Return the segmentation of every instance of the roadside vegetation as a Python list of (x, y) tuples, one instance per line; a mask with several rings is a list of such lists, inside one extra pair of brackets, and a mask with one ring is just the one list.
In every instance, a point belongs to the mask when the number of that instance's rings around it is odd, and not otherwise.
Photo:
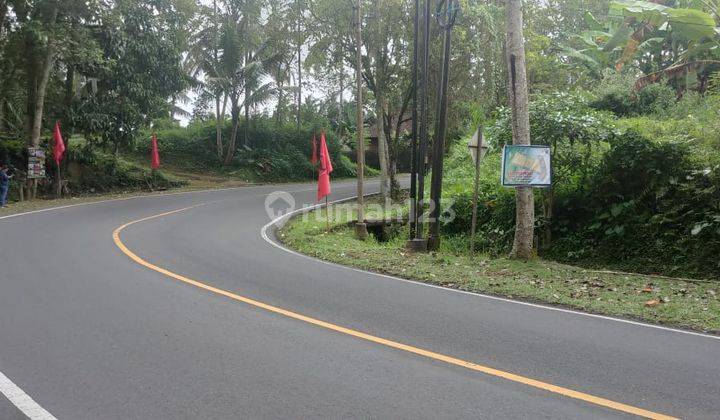
[[(720, 265), (720, 106), (719, 8), (717, 2), (672, 1), (668, 2), (617, 1), (593, 2), (592, 8), (569, 0), (546, 5), (525, 3), (525, 28), (529, 98), (529, 128), (532, 143), (551, 147), (554, 174), (552, 188), (536, 189), (531, 201), (500, 185), (501, 147), (521, 140), (523, 115), (517, 114), (517, 103), (507, 109), (503, 100), (463, 101), (462, 95), (455, 99), (455, 116), (463, 115), (455, 137), (447, 140), (443, 180), (443, 208), (451, 205), (441, 229), (443, 236), (440, 250), (429, 253), (410, 253), (405, 249), (406, 229), (395, 229), (397, 236), (386, 242), (356, 240), (343, 220), (325, 234), (322, 222), (295, 219), (280, 233), (285, 243), (305, 253), (336, 262), (461, 289), (541, 301), (590, 311), (718, 332), (719, 309), (716, 302)], [(467, 138), (480, 125), (490, 148), (481, 169), (477, 244), (480, 255), (469, 255), (474, 167), (466, 149)], [(532, 246), (532, 257), (523, 262), (505, 256), (517, 256), (520, 206), (534, 209)], [(485, 20), (501, 24), (501, 16), (485, 13)], [(574, 18), (560, 19), (574, 10)]]
[[(451, 203), (452, 216), (441, 226), (442, 248), (437, 254), (410, 255), (401, 250), (404, 233), (386, 243), (355, 243), (341, 227), (313, 242), (296, 232), (313, 232), (310, 224), (291, 225), (287, 239), (301, 250), (327, 258), (361, 249), (370, 256), (387, 255), (387, 261), (342, 257), (344, 262), (429, 281), (443, 270), (453, 275), (452, 285), (693, 327), (717, 329), (718, 309), (714, 295), (720, 280), (720, 5), (718, 0), (637, 1), (633, 0), (491, 0), (437, 3), (459, 5), (449, 56), (447, 136), (444, 140), (443, 207)], [(325, 130), (335, 179), (356, 176), (356, 115), (361, 109), (369, 165), (380, 168), (389, 199), (402, 199), (395, 173), (409, 169), (413, 90), (413, 2), (404, 0), (361, 0), (361, 16), (348, 3), (335, 0), (226, 0), (210, 2), (189, 0), (96, 1), (0, 0), (0, 161), (15, 167), (9, 199), (17, 200), (21, 187), (36, 184), (39, 198), (53, 197), (58, 189), (71, 196), (156, 192), (171, 189), (314, 180), (316, 169), (311, 161), (313, 135)], [(551, 147), (554, 175), (552, 188), (517, 191), (500, 187), (500, 153), (504, 145), (524, 141)], [(480, 125), (491, 148), (481, 166), (477, 248), (483, 257), (468, 256), (474, 169), (466, 148), (467, 139)], [(431, 20), (428, 79), (428, 150), (435, 154), (438, 100), (433, 93), (441, 80), (442, 34), (435, 15)], [(68, 144), (58, 180), (55, 162), (47, 158), (45, 179), (25, 181), (29, 147), (52, 150), (51, 129), (58, 120)], [(593, 269), (694, 278), (698, 283), (652, 277), (590, 274)], [(158, 137), (162, 168), (150, 170), (150, 137)], [(354, 78), (359, 79), (363, 102), (355, 104)], [(508, 95), (509, 81), (518, 82), (520, 95)], [(522, 264), (505, 258), (510, 254), (530, 261)], [(346, 239), (331, 248), (327, 238)], [(519, 61), (508, 67), (506, 52)], [(358, 17), (360, 37), (351, 30)], [(378, 174), (366, 165), (366, 177)]]
[[(292, 219), (278, 233), (278, 238), (292, 249), (325, 260), (354, 267), (461, 290), (549, 304), (602, 314), (636, 319), (650, 322), (711, 332), (720, 333), (720, 288), (716, 282), (673, 279), (630, 274), (617, 274), (579, 268), (538, 258), (525, 262), (485, 253), (469, 256), (467, 237), (453, 236), (442, 242), (440, 251), (429, 253), (412, 253), (407, 251), (405, 244), (407, 237), (406, 229), (398, 229), (387, 241), (381, 242), (372, 235), (364, 241), (355, 238), (353, 227), (347, 224), (355, 216), (350, 212), (331, 213), (331, 230), (326, 232), (326, 215), (324, 210), (318, 210), (304, 218), (300, 216)], [(383, 215), (372, 211), (367, 218), (376, 219)], [(334, 214), (346, 215), (339, 219)]]
[[(538, 253), (542, 257), (588, 267), (601, 267), (652, 274), (713, 279), (720, 278), (720, 182), (718, 122), (720, 115), (720, 95), (699, 96), (691, 93), (678, 101), (666, 99), (674, 95), (667, 86), (659, 85), (654, 100), (646, 100), (648, 112), (631, 116), (617, 115), (606, 109), (608, 86), (606, 81), (599, 89), (581, 94), (537, 94), (530, 102), (531, 129), (536, 143), (551, 145), (554, 165), (554, 187), (536, 192), (536, 225)], [(492, 148), (482, 166), (477, 249), (484, 249), (494, 255), (506, 255), (511, 245), (514, 226), (514, 191), (500, 186), (500, 152), (503, 145), (512, 142), (507, 112), (501, 110), (499, 118), (486, 130), (486, 136)], [(446, 164), (445, 198), (454, 202), (455, 219), (444, 226), (445, 234), (453, 236), (467, 236), (470, 229), (472, 191), (474, 168), (465, 146), (466, 139), (452, 145)]]
[[(211, 4), (182, 0), (89, 2), (81, 1), (36, 0), (24, 2), (0, 1), (0, 162), (10, 164), (15, 175), (10, 190), (10, 203), (19, 199), (21, 187), (33, 185), (24, 192), (37, 192), (37, 198), (54, 198), (58, 189), (57, 168), (51, 158), (52, 128), (57, 120), (68, 145), (60, 167), (64, 195), (80, 196), (133, 191), (153, 191), (181, 187), (198, 174), (218, 176), (237, 182), (253, 183), (312, 180), (314, 171), (310, 161), (312, 135), (325, 129), (337, 179), (355, 175), (355, 166), (348, 157), (353, 151), (347, 144), (352, 127), (352, 106), (331, 94), (320, 100), (303, 94), (303, 85), (291, 86), (291, 78), (300, 81), (313, 65), (311, 60), (297, 67), (298, 75), (293, 74), (296, 41), (300, 49), (316, 31), (309, 25), (296, 27), (296, 17), (287, 1), (224, 1)], [(46, 177), (35, 181), (26, 179), (28, 147), (46, 149)], [(149, 170), (150, 137), (154, 132), (158, 136), (162, 166), (158, 172)], [(314, 84), (327, 83), (323, 70), (315, 69)]]

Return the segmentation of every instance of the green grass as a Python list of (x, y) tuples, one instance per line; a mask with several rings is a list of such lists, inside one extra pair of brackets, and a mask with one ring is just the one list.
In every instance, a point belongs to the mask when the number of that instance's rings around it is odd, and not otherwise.
[[(364, 269), (451, 288), (561, 306), (596, 313), (716, 333), (720, 332), (720, 283), (692, 281), (639, 275), (602, 273), (538, 259), (527, 262), (481, 255), (469, 256), (466, 241), (461, 238), (444, 238), (439, 252), (428, 253), (410, 253), (404, 247), (406, 237), (404, 233), (389, 242), (380, 243), (371, 236), (366, 242), (354, 238), (354, 231), (346, 222), (354, 215), (343, 212), (344, 217), (331, 223), (331, 232), (326, 232), (325, 210), (320, 210), (303, 217), (293, 218), (277, 235), (288, 246), (300, 252), (325, 260)], [(646, 301), (660, 302), (654, 306), (647, 306)]]

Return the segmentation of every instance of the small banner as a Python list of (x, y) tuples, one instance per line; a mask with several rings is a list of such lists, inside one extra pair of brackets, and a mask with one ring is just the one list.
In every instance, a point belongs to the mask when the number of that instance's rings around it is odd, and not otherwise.
[(502, 166), (501, 177), (502, 185), (506, 187), (548, 187), (552, 186), (552, 178), (551, 151), (549, 146), (531, 145), (505, 145), (503, 149)]
[(45, 159), (46, 155), (44, 150), (40, 148), (28, 147), (28, 164), (27, 179), (36, 179), (45, 178), (46, 175), (45, 170)]

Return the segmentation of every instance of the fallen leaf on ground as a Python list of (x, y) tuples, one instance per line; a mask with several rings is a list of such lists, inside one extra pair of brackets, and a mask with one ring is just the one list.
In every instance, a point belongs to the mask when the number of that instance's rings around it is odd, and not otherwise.
[(655, 307), (659, 305), (661, 303), (657, 300), (653, 300), (655, 299), (647, 301), (646, 301), (644, 305), (647, 307)]

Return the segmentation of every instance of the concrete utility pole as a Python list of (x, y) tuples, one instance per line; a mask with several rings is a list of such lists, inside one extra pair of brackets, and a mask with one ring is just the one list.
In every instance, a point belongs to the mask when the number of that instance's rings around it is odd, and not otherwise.
[[(530, 145), (530, 127), (528, 105), (528, 91), (526, 75), (526, 65), (523, 32), (522, 0), (508, 0), (506, 5), (507, 23), (506, 54), (508, 69), (508, 95), (512, 113), (513, 144), (520, 145)], [(511, 256), (520, 259), (528, 259), (532, 257), (533, 251), (534, 225), (534, 199), (532, 187), (516, 187), (516, 226)]]
[[(429, 56), (430, 8), (430, 2), (433, 0), (424, 0), (422, 53), (423, 55), (418, 79), (419, 83), (419, 125), (418, 129), (419, 139), (418, 150), (415, 156), (415, 166), (417, 174), (417, 183), (415, 221), (414, 237), (407, 243), (410, 250), (417, 251), (427, 251), (427, 242), (423, 237), (423, 221), (422, 217), (424, 210), (424, 191), (428, 136), (428, 132), (427, 128), (428, 120), (427, 112), (428, 102)], [(416, 7), (420, 6), (416, 2)]]
[(357, 0), (355, 8), (356, 15), (355, 24), (356, 66), (356, 130), (357, 142), (356, 146), (357, 156), (357, 211), (356, 236), (363, 240), (367, 238), (368, 234), (364, 214), (364, 165), (365, 161), (363, 128), (364, 122), (364, 117), (362, 91), (362, 56), (361, 52), (362, 44), (361, 30), (362, 18), (361, 0)]
[(431, 194), (432, 209), (430, 216), (428, 238), (428, 250), (438, 250), (440, 243), (440, 237), (439, 230), (441, 211), (442, 180), (443, 172), (444, 148), (447, 124), (447, 94), (449, 78), (450, 53), (451, 45), (451, 33), (457, 14), (457, 6), (454, 0), (446, 0), (446, 9), (443, 15), (437, 14), (438, 23), (445, 31), (443, 44), (444, 48), (440, 85), (438, 86), (436, 127), (433, 148), (433, 153), (431, 181)]
[(296, 31), (297, 29), (297, 60), (298, 82), (297, 111), (296, 119), (297, 117), (297, 130), (299, 131), (301, 127), (301, 116), (302, 94), (302, 41), (301, 28), (302, 12), (300, 2), (300, 0), (296, 0), (297, 14)]
[(418, 106), (417, 102), (418, 80), (419, 22), (419, 7), (420, 5), (419, 0), (414, 0), (415, 9), (414, 22), (413, 53), (412, 74), (412, 122), (411, 145), (411, 169), (410, 199), (409, 238), (411, 243), (416, 236), (416, 227), (418, 220), (417, 207), (417, 185), (418, 165), (417, 158), (418, 152), (417, 148), (418, 144)]

